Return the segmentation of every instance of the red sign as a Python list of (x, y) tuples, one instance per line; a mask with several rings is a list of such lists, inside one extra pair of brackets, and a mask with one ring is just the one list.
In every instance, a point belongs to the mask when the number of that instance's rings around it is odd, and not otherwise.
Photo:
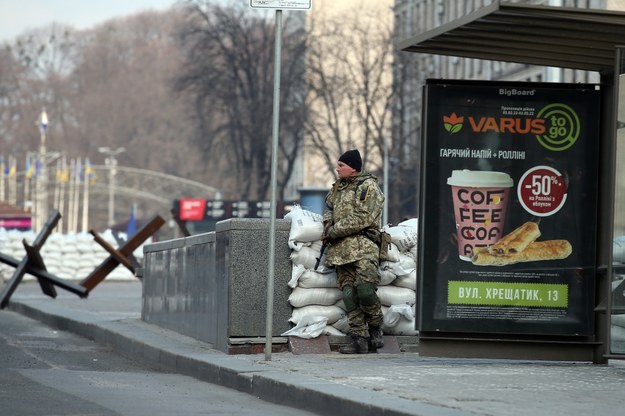
[(187, 199), (180, 199), (179, 212), (180, 210), (180, 220), (187, 221), (200, 221), (204, 218), (206, 207), (206, 200), (199, 198), (189, 198)]
[(31, 228), (31, 218), (8, 218), (10, 219), (4, 218), (6, 219), (0, 219), (0, 228), (10, 229), (15, 228)]
[(534, 215), (541, 217), (553, 215), (559, 211), (563, 206), (567, 197), (567, 189), (565, 180), (559, 171), (549, 166), (535, 166), (529, 170), (521, 177), (518, 191), (519, 201), (526, 211)]

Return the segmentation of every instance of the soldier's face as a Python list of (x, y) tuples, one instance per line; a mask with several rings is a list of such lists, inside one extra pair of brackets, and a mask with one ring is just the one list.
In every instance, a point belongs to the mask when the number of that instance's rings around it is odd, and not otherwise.
[(348, 165), (340, 161), (339, 160), (336, 170), (337, 174), (341, 179), (349, 177), (354, 175), (357, 174), (357, 171)]

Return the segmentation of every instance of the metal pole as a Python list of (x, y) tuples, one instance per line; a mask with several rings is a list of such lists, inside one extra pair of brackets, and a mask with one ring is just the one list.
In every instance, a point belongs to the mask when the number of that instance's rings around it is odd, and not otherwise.
[(117, 166), (117, 161), (116, 156), (126, 150), (123, 146), (116, 149), (112, 149), (108, 147), (99, 147), (98, 151), (106, 155), (105, 164), (109, 169), (109, 185), (108, 192), (109, 190), (108, 213), (108, 224), (111, 228), (115, 223), (114, 212), (115, 214), (115, 194)]
[(276, 206), (277, 170), (277, 160), (279, 129), (280, 93), (281, 37), (282, 29), (282, 10), (276, 10), (275, 20), (276, 22), (275, 30), (274, 73), (273, 113), (272, 136), (271, 175), (271, 199), (269, 241), (269, 262), (267, 284), (267, 303), (266, 326), (265, 360), (270, 362), (272, 350), (273, 313), (274, 291), (275, 253), (275, 228)]
[[(41, 230), (46, 220), (47, 214), (47, 189), (48, 183), (46, 164), (46, 133), (48, 125), (48, 119), (45, 107), (42, 111), (38, 121), (40, 132), (40, 141), (39, 154), (35, 164), (36, 198), (35, 208), (36, 206), (35, 227), (32, 229), (37, 232)], [(36, 171), (38, 167), (40, 171)]]
[(117, 162), (114, 155), (110, 155), (107, 160), (109, 167), (109, 190), (108, 213), (108, 224), (111, 228), (115, 223), (114, 213), (115, 209), (115, 186), (116, 166)]
[(388, 197), (389, 193), (388, 184), (388, 145), (386, 137), (383, 137), (383, 185), (385, 197), (384, 201), (383, 210), (383, 215), (382, 224), (383, 226), (388, 224)]

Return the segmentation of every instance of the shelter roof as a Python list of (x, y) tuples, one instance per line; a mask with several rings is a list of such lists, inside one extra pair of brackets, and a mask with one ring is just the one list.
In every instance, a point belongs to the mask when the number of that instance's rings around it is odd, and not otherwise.
[(426, 32), (402, 41), (399, 46), (402, 51), (521, 63), (595, 71), (613, 71), (616, 46), (625, 46), (625, 12), (603, 10), (527, 5), (497, 1), (470, 14)]

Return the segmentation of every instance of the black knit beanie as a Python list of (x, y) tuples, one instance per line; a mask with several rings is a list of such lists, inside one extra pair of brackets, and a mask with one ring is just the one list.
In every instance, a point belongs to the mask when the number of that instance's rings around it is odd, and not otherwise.
[(362, 168), (362, 160), (359, 152), (357, 149), (353, 149), (347, 151), (340, 156), (339, 161), (344, 163), (351, 167), (357, 171), (360, 172)]

